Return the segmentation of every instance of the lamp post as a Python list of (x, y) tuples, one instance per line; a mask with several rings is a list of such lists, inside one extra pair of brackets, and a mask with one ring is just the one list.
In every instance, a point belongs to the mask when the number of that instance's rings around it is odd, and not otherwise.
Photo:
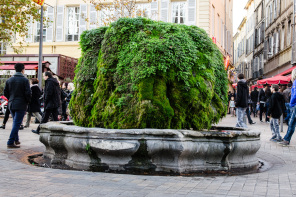
[(40, 32), (39, 48), (39, 55), (38, 72), (38, 78), (39, 82), (38, 85), (41, 90), (42, 86), (42, 56), (43, 40), (43, 4), (41, 7), (41, 14), (40, 25), (40, 29), (39, 34)]

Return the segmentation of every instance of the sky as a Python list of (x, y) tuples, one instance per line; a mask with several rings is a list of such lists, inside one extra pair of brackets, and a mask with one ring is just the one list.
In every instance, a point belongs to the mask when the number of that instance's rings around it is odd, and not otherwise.
[(237, 31), (237, 29), (245, 15), (246, 15), (246, 10), (244, 8), (246, 4), (249, 1), (247, 0), (234, 0), (233, 5), (233, 34), (234, 36)]

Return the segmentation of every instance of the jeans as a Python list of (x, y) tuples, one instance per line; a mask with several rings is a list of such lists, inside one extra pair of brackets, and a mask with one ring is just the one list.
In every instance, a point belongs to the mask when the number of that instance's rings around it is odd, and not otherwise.
[(270, 125), (270, 126), (272, 133), (272, 139), (275, 139), (280, 140), (283, 138), (280, 136), (279, 125), (279, 119), (271, 118)]
[[(53, 118), (54, 121), (58, 121), (58, 108), (53, 108), (55, 109), (45, 109), (45, 111), (42, 118), (41, 123), (41, 124), (43, 123), (47, 123), (51, 114), (52, 114)], [(37, 129), (37, 132), (41, 131), (40, 130), (40, 124)]]
[(18, 134), (20, 126), (22, 123), (24, 116), (26, 112), (27, 111), (18, 111), (10, 110), (10, 112), (12, 116), (13, 120), (13, 124), (11, 132), (9, 139), (7, 143), (7, 145), (12, 145), (15, 143), (13, 142), (19, 141), (19, 137)]
[(285, 121), (288, 122), (289, 122), (290, 117), (291, 115), (290, 111), (290, 107), (289, 103), (285, 103), (286, 111), (287, 116), (285, 117)]
[(236, 107), (237, 117), (237, 122), (236, 127), (248, 128), (247, 127), (246, 120), (245, 116), (246, 108), (242, 108), (238, 107), (237, 109)]
[(248, 120), (249, 124), (252, 124), (253, 122), (251, 118), (250, 113), (249, 107), (247, 107), (246, 112), (246, 113)]
[(33, 113), (34, 115), (38, 120), (40, 123), (42, 118), (39, 112), (27, 112), (27, 118), (26, 125), (24, 126), (29, 127), (32, 115)]
[(295, 118), (296, 116), (296, 106), (295, 106), (291, 108), (291, 116), (289, 121), (288, 128), (286, 135), (285, 134), (284, 140), (290, 142), (292, 136), (295, 130), (296, 122)]

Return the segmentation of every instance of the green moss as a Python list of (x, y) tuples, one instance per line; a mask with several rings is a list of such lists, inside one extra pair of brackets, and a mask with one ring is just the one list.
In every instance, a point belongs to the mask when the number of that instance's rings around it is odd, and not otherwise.
[(113, 23), (109, 27), (96, 30), (87, 31), (82, 34), (81, 41), (82, 56), (77, 67), (75, 80), (76, 90), (70, 104), (74, 120), (77, 125), (94, 127), (117, 128), (158, 128), (187, 129), (191, 128), (198, 129), (210, 128), (211, 124), (217, 122), (226, 115), (227, 105), (227, 79), (223, 63), (222, 55), (204, 30), (197, 27), (160, 22), (156, 22), (148, 19), (140, 18), (131, 19), (123, 18)]

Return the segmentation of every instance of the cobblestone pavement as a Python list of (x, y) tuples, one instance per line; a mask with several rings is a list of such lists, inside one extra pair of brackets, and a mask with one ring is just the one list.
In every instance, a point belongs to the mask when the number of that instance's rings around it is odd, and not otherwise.
[[(269, 141), (271, 134), (268, 123), (260, 123), (256, 117), (257, 124), (248, 126), (261, 131), (261, 147), (258, 153), (259, 158), (266, 161), (271, 164), (269, 169), (264, 172), (246, 175), (232, 176), (188, 177), (174, 176), (146, 176), (119, 174), (101, 173), (61, 170), (46, 168), (39, 168), (23, 163), (16, 159), (16, 155), (22, 151), (43, 151), (43, 146), (39, 141), (39, 137), (29, 131), (38, 125), (31, 124), (31, 128), (20, 131), (21, 150), (8, 150), (6, 144), (11, 128), (11, 121), (9, 121), (5, 130), (0, 129), (0, 196), (111, 196), (125, 196), (130, 197), (135, 196), (139, 197), (144, 196), (152, 197), (165, 196), (264, 196), (296, 196), (296, 140), (294, 135), (290, 146), (284, 147)], [(219, 123), (219, 125), (234, 126), (236, 121), (234, 117), (229, 116)], [(283, 136), (288, 128), (285, 124), (284, 131)]]

